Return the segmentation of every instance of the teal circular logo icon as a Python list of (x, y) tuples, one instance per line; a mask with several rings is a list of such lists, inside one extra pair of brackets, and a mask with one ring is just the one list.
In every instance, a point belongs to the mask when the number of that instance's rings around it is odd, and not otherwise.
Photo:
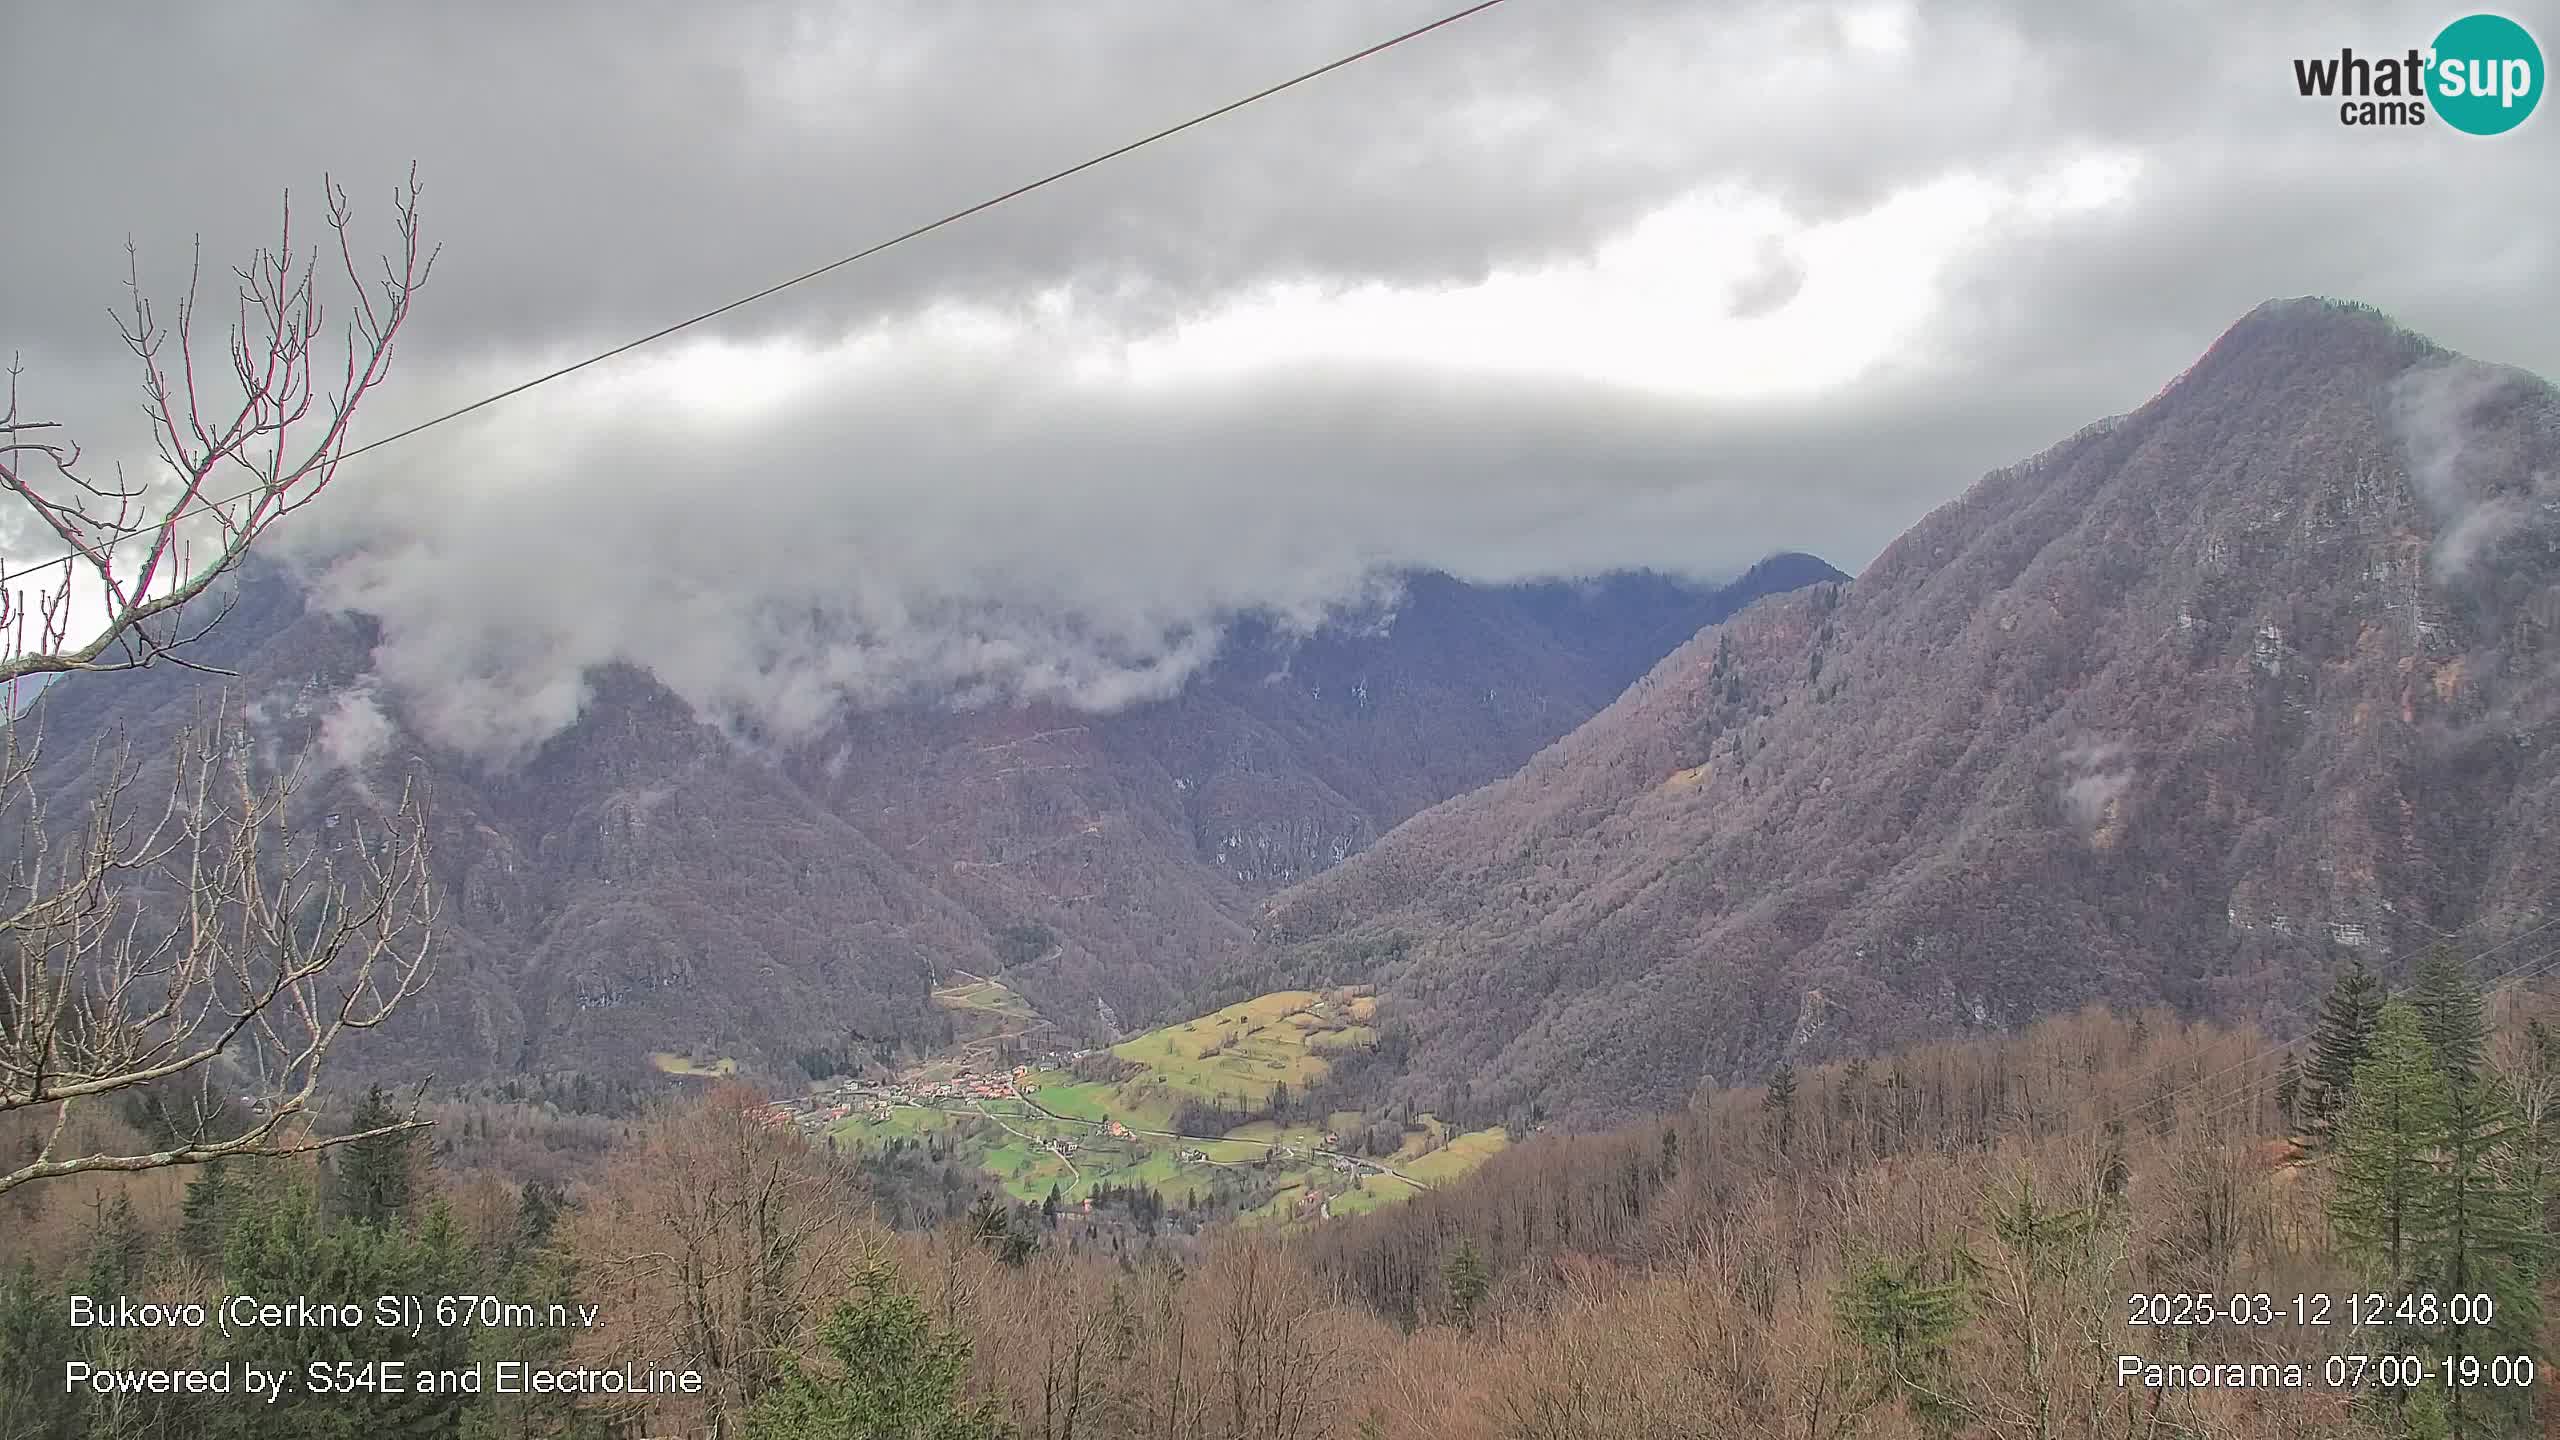
[(2426, 97), (2438, 116), (2457, 130), (2476, 135), (2498, 135), (2519, 126), (2535, 109), (2545, 85), (2544, 55), (2524, 26), (2504, 16), (2484, 13), (2467, 16), (2448, 25), (2435, 39), (2426, 80)]

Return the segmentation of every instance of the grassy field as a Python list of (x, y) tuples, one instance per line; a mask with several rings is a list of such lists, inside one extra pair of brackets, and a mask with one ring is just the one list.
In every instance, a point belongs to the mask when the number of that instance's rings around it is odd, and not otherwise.
[(957, 982), (931, 992), (931, 1001), (940, 1008), (955, 1011), (969, 1011), (1024, 1023), (1036, 1021), (1039, 1017), (1029, 1004), (1001, 982), (965, 975)]
[(1399, 1162), (1396, 1168), (1418, 1180), (1435, 1185), (1457, 1178), (1472, 1170), (1509, 1145), (1508, 1135), (1498, 1127), (1459, 1135), (1450, 1139), (1438, 1149), (1408, 1162)]
[(733, 1076), (737, 1069), (737, 1062), (731, 1057), (720, 1057), (707, 1064), (696, 1063), (688, 1057), (670, 1052), (653, 1052), (648, 1057), (650, 1064), (663, 1073), (680, 1076), (711, 1078)]
[(1260, 996), (1201, 1017), (1154, 1030), (1113, 1047), (1113, 1054), (1147, 1068), (1150, 1081), (1177, 1096), (1248, 1107), (1264, 1099), (1276, 1083), (1298, 1091), (1325, 1078), (1331, 1068), (1324, 1054), (1373, 1045), (1376, 1033), (1365, 1022), (1374, 1016), (1375, 999), (1285, 990)]
[[(1111, 1048), (1137, 1072), (1118, 1081), (1081, 1081), (1064, 1069), (1035, 1067), (1023, 1077), (1028, 1099), (895, 1106), (880, 1120), (856, 1114), (830, 1129), (840, 1144), (875, 1144), (932, 1137), (986, 1173), (1018, 1200), (1037, 1203), (1055, 1185), (1072, 1200), (1101, 1184), (1150, 1187), (1178, 1201), (1188, 1193), (1231, 1198), (1249, 1224), (1297, 1224), (1303, 1195), (1319, 1189), (1334, 1215), (1374, 1209), (1414, 1194), (1416, 1187), (1389, 1175), (1343, 1173), (1321, 1149), (1325, 1132), (1350, 1133), (1363, 1123), (1359, 1112), (1336, 1112), (1319, 1125), (1253, 1120), (1212, 1139), (1133, 1133), (1114, 1138), (1104, 1127), (1114, 1121), (1134, 1132), (1170, 1131), (1176, 1109), (1193, 1098), (1251, 1111), (1266, 1102), (1275, 1083), (1300, 1092), (1329, 1073), (1327, 1055), (1374, 1044), (1375, 1000), (1342, 992), (1283, 991), (1142, 1034)], [(1399, 1151), (1382, 1162), (1428, 1185), (1460, 1176), (1506, 1143), (1499, 1129), (1452, 1137), (1438, 1119), (1422, 1114), (1409, 1127)], [(999, 984), (973, 978), (934, 994), (944, 1007), (1000, 1014), (1020, 1000)]]

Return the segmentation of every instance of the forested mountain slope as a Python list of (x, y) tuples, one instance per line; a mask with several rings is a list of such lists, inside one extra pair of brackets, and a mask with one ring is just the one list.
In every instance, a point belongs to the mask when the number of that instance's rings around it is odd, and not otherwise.
[(70, 798), (92, 773), (91, 739), (119, 736), (147, 766), (161, 767), (177, 733), (227, 697), (261, 774), (301, 754), (310, 770), (294, 820), (334, 843), (414, 777), (428, 784), (440, 909), (435, 982), (349, 1063), (447, 1077), (633, 1070), (653, 1051), (708, 1051), (787, 1077), (800, 1051), (863, 1039), (941, 1039), (928, 990), (959, 971), (1000, 976), (1074, 1036), (1140, 1027), (1247, 933), (1259, 897), (1341, 860), (1423, 806), (1503, 774), (1607, 702), (1674, 643), (1763, 593), (1838, 574), (1812, 557), (1788, 555), (1720, 589), (1638, 573), (1573, 584), (1488, 589), (1430, 573), (1403, 576), (1393, 610), (1302, 637), (1253, 616), (1234, 617), (1217, 661), (1172, 699), (1100, 715), (1048, 708), (911, 706), (842, 714), (819, 735), (785, 746), (722, 734), (651, 674), (626, 667), (594, 673), (581, 718), (519, 765), (495, 769), (427, 742), (403, 721), (400, 697), (371, 678), (374, 620), (315, 608), (300, 584), (272, 568), (251, 571), (195, 659), (237, 678), (172, 668), (68, 681), (47, 691), (26, 726), (45, 735), (48, 792)]
[(2536, 922), (2552, 904), (2551, 842), (2560, 837), (2560, 398), (2539, 378), (2454, 357), (2361, 307), (2302, 299), (2254, 310), (2151, 403), (1980, 482), (1906, 533), (1855, 580), (1768, 599), (1674, 652), (1616, 703), (1507, 779), (1418, 815), (1355, 860), (1270, 902), (1262, 978), (1376, 980), (1410, 1038), (1411, 1094), (1444, 1110), (1592, 1118), (1679, 1101), (1701, 1077), (1757, 1077), (1781, 1058), (1844, 1054), (1950, 1029), (2010, 1025), (2094, 997), (2242, 1013), (2298, 1010), (2348, 952), (2386, 968), (2444, 931), (2482, 950)]

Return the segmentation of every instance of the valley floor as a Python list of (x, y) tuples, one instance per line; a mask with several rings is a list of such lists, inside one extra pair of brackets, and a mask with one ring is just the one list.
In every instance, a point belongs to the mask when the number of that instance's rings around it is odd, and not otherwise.
[[(857, 1153), (914, 1145), (981, 1170), (1019, 1202), (1087, 1205), (1096, 1188), (1142, 1188), (1253, 1222), (1291, 1224), (1374, 1210), (1463, 1175), (1510, 1143), (1500, 1128), (1457, 1133), (1430, 1114), (1412, 1116), (1395, 1147), (1380, 1154), (1353, 1142), (1372, 1128), (1356, 1110), (1288, 1122), (1269, 1117), (1270, 1103), (1323, 1081), (1332, 1056), (1373, 1043), (1374, 997), (1348, 992), (1278, 991), (1134, 1037), (1106, 1050), (1047, 1050), (1009, 1067), (988, 1058), (1040, 1032), (1028, 1009), (998, 982), (971, 977), (936, 994), (945, 1007), (993, 1017), (1001, 1027), (890, 1077), (819, 1082), (804, 1098), (773, 1102), (774, 1118)], [(1209, 1131), (1181, 1126), (1184, 1113), (1245, 1113), (1260, 1109), (1264, 1116)]]

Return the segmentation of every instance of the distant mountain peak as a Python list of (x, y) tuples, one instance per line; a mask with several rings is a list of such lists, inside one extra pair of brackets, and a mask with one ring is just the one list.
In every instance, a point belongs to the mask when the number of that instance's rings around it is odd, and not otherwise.
[(2298, 1017), (2347, 954), (2389, 971), (2448, 932), (2488, 948), (2560, 909), (2546, 856), (2560, 840), (2560, 393), (2515, 371), (2459, 359), (2363, 305), (2304, 297), (2259, 306), (2155, 401), (1984, 478), (1890, 544), (1850, 588), (1814, 587), (1755, 606), (1666, 657), (1646, 680), (1512, 777), (1419, 814), (1358, 858), (1273, 898), (1265, 926), (1283, 964), (1331, 979), (1374, 979), (1396, 1012), (1418, 1016), (1409, 1097), (1467, 1083), (1481, 1103), (1588, 1121), (1681, 1102), (1699, 1076), (1760, 1075), (1778, 1060), (1856, 1053), (2102, 1000)]
[(2279, 356), (2287, 363), (2319, 366), (2372, 365), (2397, 368), (2442, 352), (2427, 338), (2407, 328), (2379, 308), (2360, 301), (2321, 296), (2302, 296), (2267, 300), (2240, 317), (2205, 352), (2183, 378), (2191, 378), (2220, 367), (2262, 365)]

